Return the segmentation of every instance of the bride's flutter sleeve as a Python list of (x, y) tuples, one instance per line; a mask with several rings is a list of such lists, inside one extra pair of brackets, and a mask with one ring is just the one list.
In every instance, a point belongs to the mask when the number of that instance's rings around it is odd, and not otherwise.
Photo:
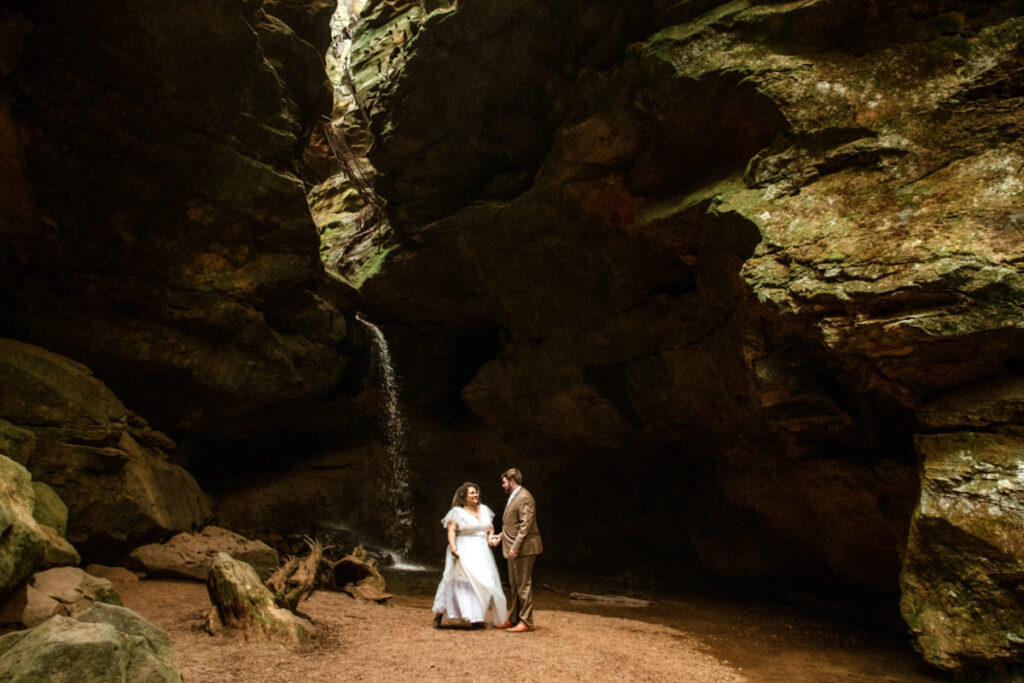
[(489, 524), (494, 520), (495, 514), (487, 505), (481, 503), (480, 507), (482, 512), (482, 518), (485, 522)]
[(459, 519), (459, 508), (453, 507), (445, 516), (441, 521), (441, 525), (446, 528), (452, 522), (458, 523)]

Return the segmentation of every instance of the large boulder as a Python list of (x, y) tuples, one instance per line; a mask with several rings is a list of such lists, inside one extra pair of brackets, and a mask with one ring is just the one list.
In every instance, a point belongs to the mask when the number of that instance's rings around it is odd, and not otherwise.
[(931, 664), (962, 674), (978, 667), (994, 668), (1003, 674), (1012, 670), (1024, 677), (1024, 618), (1020, 606), (1020, 586), (1024, 584), (1024, 513), (1020, 504), (1024, 491), (1020, 473), (1024, 457), (1024, 438), (1020, 430), (1024, 422), (1024, 379), (1000, 378), (948, 393), (921, 410), (928, 426), (936, 432), (917, 436), (917, 447), (923, 459), (920, 500), (914, 514), (902, 578), (902, 611), (917, 647)]
[(67, 507), (54, 490), (48, 485), (41, 481), (34, 480), (32, 483), (35, 495), (35, 505), (33, 511), (33, 516), (39, 524), (51, 527), (62, 537), (66, 536), (67, 527), (68, 511)]
[(35, 628), (13, 633), (0, 638), (0, 680), (17, 681), (74, 681), (78, 683), (134, 683), (140, 681), (151, 683), (180, 683), (182, 679), (173, 655), (170, 640), (164, 632), (151, 625), (133, 611), (112, 605), (98, 605), (74, 619), (63, 616), (55, 616)]
[(237, 560), (245, 562), (254, 567), (261, 577), (266, 578), (279, 566), (280, 562), (277, 551), (261, 541), (248, 539), (231, 531), (215, 526), (207, 526), (199, 534), (184, 533), (178, 534), (165, 543), (140, 546), (131, 552), (130, 557), (142, 567), (150, 576), (193, 579), (206, 582), (212, 559), (219, 553), (225, 553)]
[(0, 454), (0, 600), (9, 595), (43, 561), (47, 546), (47, 538), (32, 516), (34, 497), (30, 475), (25, 468)]
[(218, 553), (211, 562), (207, 585), (212, 607), (208, 621), (208, 629), (214, 634), (223, 632), (240, 633), (247, 637), (269, 638), (300, 646), (307, 646), (317, 634), (316, 628), (306, 619), (276, 606), (273, 596), (252, 567), (246, 563), (233, 559), (225, 553)]
[(60, 499), (54, 502), (44, 489), (40, 514), (60, 525), (59, 501), (68, 507), (67, 537), (77, 548), (125, 546), (171, 531), (191, 530), (211, 516), (210, 502), (189, 473), (166, 460), (175, 443), (128, 410), (85, 366), (41, 348), (13, 340), (0, 340), (0, 418), (31, 434), (31, 452), (26, 464), (34, 478), (48, 485)]

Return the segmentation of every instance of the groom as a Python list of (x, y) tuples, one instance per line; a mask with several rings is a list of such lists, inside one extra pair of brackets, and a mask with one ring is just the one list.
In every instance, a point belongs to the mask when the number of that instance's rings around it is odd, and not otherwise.
[(533, 631), (533, 607), (532, 572), (535, 558), (543, 549), (536, 520), (536, 505), (533, 497), (522, 485), (522, 475), (518, 469), (512, 468), (501, 474), (501, 486), (510, 495), (504, 511), (501, 534), (490, 537), (490, 545), (495, 546), (501, 543), (503, 556), (507, 558), (509, 580), (512, 597), (506, 622), (498, 626), (515, 633)]

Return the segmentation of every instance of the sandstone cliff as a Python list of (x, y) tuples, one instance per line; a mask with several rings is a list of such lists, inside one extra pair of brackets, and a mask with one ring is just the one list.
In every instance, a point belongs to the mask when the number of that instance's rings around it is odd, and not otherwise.
[[(1024, 617), (1012, 595), (1022, 578), (1017, 536), (1024, 530), (1012, 496), (1022, 446), (1016, 382), (1024, 355), (1023, 293), (1022, 3), (937, 0), (900, 4), (867, 1), (579, 3), (476, 1), (432, 5), (395, 0), (368, 3), (353, 39), (352, 78), (369, 123), (359, 129), (387, 217), (374, 259), (359, 252), (335, 261), (373, 307), (411, 335), (451, 339), (446, 363), (410, 349), (404, 363), (450, 387), (445, 399), (455, 415), (463, 408), (535, 475), (542, 496), (557, 501), (545, 527), (578, 557), (648, 546), (651, 558), (697, 561), (731, 576), (830, 577), (891, 592), (902, 586), (904, 615), (928, 661), (954, 670), (978, 661), (1000, 664), (1020, 660)], [(969, 626), (969, 613), (994, 616)]]

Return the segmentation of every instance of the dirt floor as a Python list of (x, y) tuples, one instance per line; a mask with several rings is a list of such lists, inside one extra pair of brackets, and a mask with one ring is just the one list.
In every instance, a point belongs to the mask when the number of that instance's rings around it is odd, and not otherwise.
[(180, 581), (150, 580), (116, 583), (124, 603), (169, 633), (186, 682), (443, 680), (484, 681), (736, 681), (806, 683), (822, 681), (885, 681), (895, 683), (938, 681), (909, 649), (868, 629), (848, 625), (839, 614), (823, 620), (801, 608), (774, 603), (704, 598), (661, 600), (645, 608), (610, 608), (570, 599), (569, 592), (591, 588), (545, 584), (537, 591), (536, 632), (515, 635), (491, 628), (478, 630), (451, 623), (434, 630), (429, 607), (436, 576), (429, 573), (389, 574), (389, 590), (397, 595), (386, 604), (361, 603), (344, 594), (317, 592), (299, 608), (322, 630), (315, 646), (306, 652), (266, 642), (250, 642), (206, 635), (202, 627), (210, 605), (204, 584)]

